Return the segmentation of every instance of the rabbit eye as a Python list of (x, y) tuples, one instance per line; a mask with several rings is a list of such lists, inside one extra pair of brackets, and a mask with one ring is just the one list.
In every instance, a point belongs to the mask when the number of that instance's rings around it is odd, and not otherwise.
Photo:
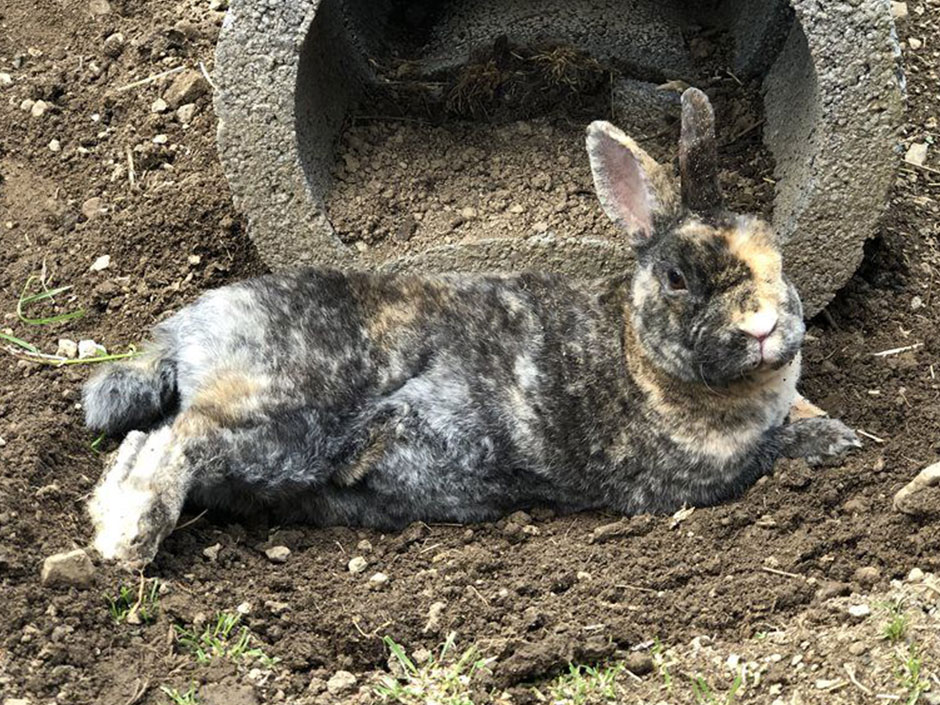
[(680, 291), (687, 290), (687, 284), (684, 276), (679, 270), (673, 267), (669, 267), (666, 274), (668, 288), (672, 291)]

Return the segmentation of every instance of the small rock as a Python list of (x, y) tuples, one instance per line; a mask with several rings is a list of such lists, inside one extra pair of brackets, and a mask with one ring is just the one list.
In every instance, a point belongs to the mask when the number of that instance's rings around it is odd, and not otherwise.
[(157, 114), (166, 112), (168, 109), (168, 105), (166, 101), (162, 98), (158, 97), (151, 105), (150, 109), (152, 113), (157, 113)]
[(7, 698), (3, 700), (3, 705), (31, 705), (30, 701), (25, 698)]
[(356, 556), (349, 561), (347, 566), (350, 573), (355, 574), (361, 573), (368, 567), (368, 562), (363, 556)]
[(924, 305), (923, 299), (919, 296), (913, 296), (910, 304), (911, 310), (915, 311), (923, 307)]
[(648, 653), (642, 652), (635, 652), (628, 655), (624, 662), (627, 670), (636, 675), (644, 675), (652, 672), (654, 665), (652, 657)]
[(179, 107), (176, 112), (176, 115), (178, 119), (182, 124), (187, 125), (192, 121), (196, 110), (196, 105), (193, 103), (188, 103)]
[(105, 40), (103, 48), (106, 55), (112, 58), (118, 57), (123, 51), (125, 41), (124, 36), (120, 33), (115, 33), (108, 36)]
[(387, 575), (381, 572), (377, 572), (369, 578), (369, 582), (371, 586), (378, 588), (383, 586), (387, 583), (389, 579)]
[(78, 359), (87, 359), (96, 357), (107, 354), (106, 348), (103, 346), (90, 339), (86, 339), (78, 341)]
[(269, 600), (264, 602), (265, 608), (269, 610), (273, 615), (278, 616), (282, 615), (288, 611), (289, 611), (290, 607), (289, 603)]
[(48, 144), (49, 150), (56, 153), (61, 151), (61, 144), (58, 139), (52, 138)]
[(891, 13), (894, 19), (898, 20), (907, 18), (908, 14), (908, 7), (907, 2), (891, 2)]
[(58, 340), (58, 345), (56, 353), (57, 357), (65, 357), (71, 359), (77, 358), (78, 352), (78, 345), (74, 340), (62, 338)]
[(152, 144), (163, 145), (168, 143), (168, 136), (165, 134), (158, 134), (152, 138)]
[(533, 231), (538, 234), (543, 234), (547, 232), (549, 228), (548, 224), (544, 221), (540, 221), (535, 223), (532, 227)]
[(853, 605), (848, 608), (848, 613), (852, 616), (858, 618), (863, 618), (868, 616), (872, 613), (870, 607), (866, 604), (860, 604), (858, 605)]
[(88, 7), (90, 12), (95, 15), (105, 15), (110, 13), (111, 11), (110, 3), (106, 0), (89, 0)]
[(515, 214), (522, 214), (525, 210), (524, 206), (520, 204), (515, 204), (509, 207), (509, 212)]
[(870, 587), (877, 583), (880, 578), (880, 572), (878, 568), (873, 566), (865, 566), (857, 569), (853, 575), (853, 579), (861, 585), (865, 587)]
[(44, 586), (59, 585), (79, 587), (86, 587), (92, 582), (95, 571), (94, 564), (84, 550), (77, 549), (72, 551), (54, 555), (45, 559), (41, 573), (41, 581)]
[(0, 72), (0, 88), (10, 87), (13, 83), (12, 76), (8, 73)]
[(210, 0), (209, 9), (213, 11), (223, 11), (227, 10), (228, 6), (228, 0)]
[(81, 211), (87, 220), (91, 220), (101, 214), (102, 208), (102, 199), (99, 197), (94, 197), (86, 200), (81, 207)]
[(864, 654), (868, 651), (868, 645), (861, 641), (856, 641), (849, 645), (848, 650), (851, 655), (856, 656), (860, 656)]
[(5, 440), (1, 435), (0, 437), (0, 447), (4, 447), (7, 444)]
[(108, 254), (97, 257), (90, 267), (90, 271), (97, 272), (102, 271), (110, 266), (111, 260)]
[(912, 37), (908, 38), (908, 43), (909, 47), (913, 50), (918, 50), (923, 47), (923, 42), (919, 39)]
[(367, 539), (361, 539), (357, 544), (357, 550), (362, 553), (372, 552), (373, 548), (371, 542)]
[(357, 678), (352, 673), (342, 670), (336, 672), (327, 682), (326, 686), (328, 692), (332, 695), (338, 695), (352, 690), (355, 686), (357, 682)]
[(222, 548), (220, 543), (217, 543), (204, 549), (202, 553), (210, 562), (216, 562), (218, 558), (221, 548)]
[(912, 143), (906, 153), (904, 158), (906, 162), (918, 166), (922, 166), (926, 160), (928, 144), (926, 143)]
[(192, 103), (207, 92), (210, 88), (207, 81), (199, 71), (189, 69), (180, 73), (163, 95), (163, 98), (169, 106), (174, 109), (188, 103)]
[(265, 550), (265, 554), (270, 561), (274, 563), (285, 563), (291, 554), (290, 549), (285, 546), (280, 545), (271, 547)]
[(593, 577), (591, 573), (584, 571), (578, 571), (576, 575), (577, 580), (582, 581), (590, 581)]
[(247, 601), (241, 603), (236, 607), (236, 611), (241, 615), (245, 616), (251, 613), (252, 609), (251, 603)]
[(50, 108), (50, 104), (42, 100), (36, 100), (30, 108), (30, 113), (32, 117), (40, 117)]
[(32, 108), (35, 102), (29, 98), (22, 100), (19, 106), (21, 110), (25, 112), (29, 112)]
[(470, 207), (463, 207), (460, 212), (460, 216), (465, 220), (472, 220), (476, 218), (478, 214), (477, 209)]
[(919, 583), (923, 581), (924, 577), (924, 572), (920, 568), (914, 567), (909, 573), (907, 577), (907, 581), (913, 583)]

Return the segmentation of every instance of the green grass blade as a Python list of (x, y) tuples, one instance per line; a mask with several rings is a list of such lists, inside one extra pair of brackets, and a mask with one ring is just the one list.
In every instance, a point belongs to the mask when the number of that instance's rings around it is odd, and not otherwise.
[(27, 342), (17, 337), (0, 332), (0, 340), (4, 340), (24, 349), (33, 354), (39, 354), (39, 349)]
[(16, 312), (18, 317), (21, 321), (30, 325), (47, 325), (76, 319), (85, 315), (84, 308), (69, 312), (48, 317), (33, 318), (25, 314), (24, 309), (27, 305), (52, 298), (71, 289), (71, 285), (56, 288), (29, 295), (26, 293), (37, 278), (36, 274), (29, 276), (17, 303)]

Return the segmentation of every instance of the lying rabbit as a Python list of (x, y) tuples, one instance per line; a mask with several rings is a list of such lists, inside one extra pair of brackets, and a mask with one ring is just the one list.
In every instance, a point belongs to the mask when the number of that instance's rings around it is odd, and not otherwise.
[(395, 528), (416, 520), (458, 522), (493, 520), (514, 509), (544, 504), (565, 512), (605, 507), (622, 513), (671, 512), (684, 505), (709, 505), (738, 496), (782, 456), (825, 460), (860, 445), (854, 432), (836, 419), (813, 418), (785, 424), (796, 394), (804, 327), (798, 294), (781, 272), (781, 258), (766, 222), (722, 210), (717, 186), (712, 108), (703, 92), (689, 88), (682, 97), (679, 190), (673, 176), (613, 125), (594, 121), (587, 130), (587, 147), (600, 203), (636, 249), (634, 276), (584, 282), (546, 273), (423, 276), (308, 270), (267, 276), (216, 289), (156, 327), (146, 355), (108, 368), (87, 383), (83, 399), (88, 427), (115, 435), (128, 433), (88, 504), (96, 533), (94, 544), (102, 556), (138, 566), (152, 560), (162, 539), (173, 529), (185, 501), (238, 512), (266, 509), (283, 521)]

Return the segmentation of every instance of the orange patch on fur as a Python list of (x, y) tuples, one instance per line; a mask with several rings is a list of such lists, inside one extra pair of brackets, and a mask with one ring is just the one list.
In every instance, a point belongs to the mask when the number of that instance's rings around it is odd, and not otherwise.
[(194, 397), (190, 408), (181, 414), (174, 423), (174, 430), (187, 435), (199, 435), (214, 427), (220, 427), (240, 423), (253, 411), (257, 409), (258, 394), (263, 386), (262, 381), (237, 372), (226, 372), (220, 374), (199, 389)]

